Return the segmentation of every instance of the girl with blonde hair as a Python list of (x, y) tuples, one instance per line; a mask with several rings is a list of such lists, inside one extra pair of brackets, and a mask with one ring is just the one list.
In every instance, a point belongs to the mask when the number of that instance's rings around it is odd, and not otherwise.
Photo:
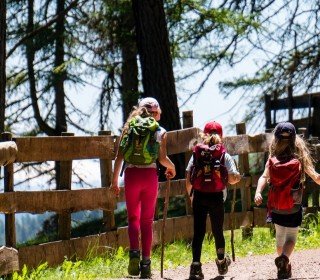
[(274, 223), (276, 232), (276, 248), (278, 256), (275, 260), (277, 271), (277, 275), (279, 279), (286, 279), (292, 276), (290, 258), (295, 246), (299, 228), (302, 222), (302, 207), (301, 202), (303, 190), (303, 184), (305, 180), (305, 174), (309, 175), (317, 184), (320, 184), (320, 175), (315, 171), (310, 152), (305, 142), (296, 132), (294, 125), (289, 122), (282, 122), (277, 125), (273, 132), (273, 138), (269, 148), (270, 154), (263, 173), (259, 179), (254, 199), (256, 205), (260, 205), (263, 199), (261, 194), (267, 184), (271, 184), (268, 194), (268, 210), (272, 223)]

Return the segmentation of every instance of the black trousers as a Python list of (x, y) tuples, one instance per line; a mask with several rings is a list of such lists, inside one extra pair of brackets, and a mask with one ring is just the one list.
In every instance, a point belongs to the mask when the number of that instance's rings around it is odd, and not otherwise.
[(193, 262), (200, 262), (202, 248), (202, 244), (205, 236), (206, 231), (206, 227), (207, 215), (209, 214), (210, 218), (212, 231), (215, 242), (216, 253), (221, 252), (224, 257), (225, 240), (223, 232), (224, 214), (223, 192), (211, 193), (205, 193), (194, 190), (194, 195), (193, 202), (194, 228), (194, 234), (193, 238), (192, 245)]

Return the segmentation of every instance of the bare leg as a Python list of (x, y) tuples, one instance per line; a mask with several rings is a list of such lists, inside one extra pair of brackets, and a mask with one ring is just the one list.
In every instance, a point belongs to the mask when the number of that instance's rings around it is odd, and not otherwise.
[(279, 257), (282, 253), (283, 249), (283, 247), (282, 246), (277, 246), (277, 253)]
[(288, 257), (289, 258), (293, 251), (295, 246), (295, 242), (291, 240), (287, 240), (284, 245), (282, 251), (282, 253)]
[(276, 230), (277, 249), (277, 253), (279, 256), (283, 254), (289, 257), (292, 253), (294, 249), (298, 232), (298, 228), (295, 228), (283, 227), (276, 224), (275, 226)]

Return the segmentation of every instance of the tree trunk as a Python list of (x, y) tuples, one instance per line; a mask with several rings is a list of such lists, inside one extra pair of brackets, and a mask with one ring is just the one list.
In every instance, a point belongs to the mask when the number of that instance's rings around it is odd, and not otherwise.
[[(162, 109), (162, 113), (160, 123), (166, 130), (176, 130), (181, 128), (175, 83), (174, 79), (172, 61), (170, 52), (169, 41), (163, 2), (162, 0), (132, 0), (133, 9), (135, 20), (135, 24), (138, 50), (142, 72), (142, 79), (144, 91), (142, 97), (151, 96), (157, 99)], [(175, 164), (177, 173), (176, 179), (185, 177), (185, 161), (184, 154), (179, 154), (170, 157)], [(159, 180), (164, 181), (165, 179), (163, 167), (161, 165)]]
[[(66, 70), (62, 67), (61, 67), (64, 63), (64, 47), (65, 25), (65, 17), (64, 16), (57, 18), (55, 33), (56, 31), (55, 56), (55, 60), (54, 65), (55, 69), (53, 83), (55, 94), (56, 118), (56, 135), (61, 135), (61, 133), (67, 131), (66, 114), (65, 103), (65, 99), (64, 82), (66, 79)], [(57, 0), (57, 7), (56, 14), (63, 12), (65, 7), (65, 0)], [(61, 68), (58, 71), (57, 68)]]
[[(55, 59), (54, 66), (56, 70), (53, 75), (53, 85), (55, 93), (56, 120), (56, 135), (60, 136), (62, 133), (67, 131), (66, 115), (65, 106), (65, 101), (64, 82), (66, 79), (66, 70), (62, 66), (64, 62), (64, 47), (65, 25), (65, 16), (58, 18), (56, 24), (56, 29), (55, 55)], [(55, 166), (56, 174), (56, 182), (57, 186), (60, 186), (60, 176), (61, 172), (60, 167), (60, 162), (56, 162)], [(56, 13), (57, 15), (63, 11), (65, 6), (65, 0), (57, 0), (57, 8)], [(58, 71), (57, 68), (61, 68)]]
[[(137, 50), (136, 43), (133, 38), (129, 35), (124, 38), (121, 42), (122, 59), (121, 86), (122, 112), (123, 110), (123, 122), (126, 121), (131, 111), (133, 106), (136, 105), (139, 97), (138, 86), (138, 73), (137, 54)], [(133, 15), (131, 10), (130, 10), (124, 14), (121, 21), (125, 29), (126, 34), (132, 34), (132, 30), (134, 29), (134, 22)]]
[[(38, 104), (37, 92), (36, 87), (36, 82), (33, 63), (34, 64), (35, 51), (34, 50), (34, 39), (30, 38), (26, 43), (26, 52), (28, 72), (28, 80), (32, 105), (34, 113), (35, 119), (41, 131), (42, 131), (48, 135), (51, 136), (55, 135), (55, 130), (48, 125), (41, 117), (40, 110)], [(31, 33), (34, 29), (34, 0), (28, 0), (28, 16), (27, 33)]]
[(140, 59), (142, 71), (142, 79), (144, 91), (143, 97), (152, 96), (158, 100), (162, 109), (161, 124), (168, 130), (175, 130), (181, 128), (178, 105), (173, 72), (172, 61), (170, 51), (168, 34), (164, 10), (163, 4), (163, 0), (132, 0), (136, 31), (138, 51)]
[(5, 116), (6, 84), (6, 0), (1, 0), (0, 3), (0, 132), (4, 132), (5, 125), (4, 124), (5, 120)]

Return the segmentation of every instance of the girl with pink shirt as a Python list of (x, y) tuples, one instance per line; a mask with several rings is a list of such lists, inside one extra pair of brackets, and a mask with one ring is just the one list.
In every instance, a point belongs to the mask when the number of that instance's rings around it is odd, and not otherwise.
[[(128, 231), (130, 244), (128, 274), (134, 276), (140, 275), (141, 278), (151, 278), (151, 262), (150, 258), (153, 235), (152, 234), (152, 227), (158, 192), (158, 178), (156, 162), (146, 165), (135, 165), (124, 162), (124, 183), (128, 220)], [(161, 111), (159, 104), (156, 99), (148, 97), (141, 100), (136, 108), (135, 106), (126, 123), (125, 123), (121, 137), (127, 132), (130, 120), (135, 116), (148, 117), (153, 117), (156, 121), (160, 121)], [(166, 130), (160, 127), (154, 134), (154, 140), (159, 143), (158, 161), (166, 168), (166, 177), (170, 179), (176, 175), (175, 167), (171, 160), (167, 157), (166, 142)], [(115, 160), (112, 187), (117, 196), (120, 190), (118, 183), (118, 178), (120, 174), (124, 156), (119, 148)], [(140, 261), (140, 250), (139, 237), (141, 233), (141, 248), (142, 258)]]

